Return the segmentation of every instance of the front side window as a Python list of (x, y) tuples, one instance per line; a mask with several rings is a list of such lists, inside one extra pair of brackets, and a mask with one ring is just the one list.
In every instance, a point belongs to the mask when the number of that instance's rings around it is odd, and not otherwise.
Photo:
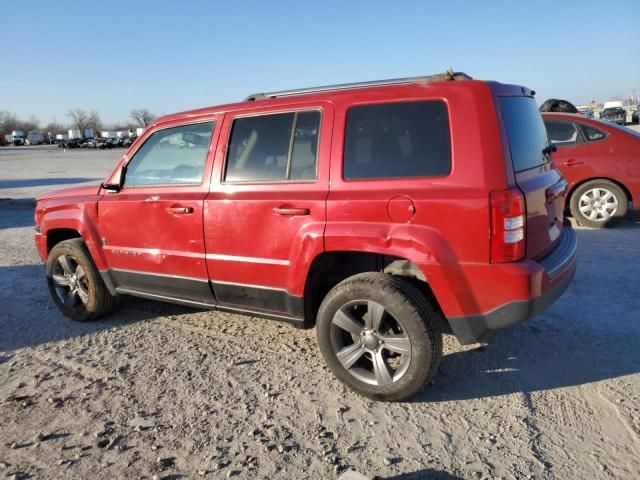
[(124, 183), (124, 187), (135, 187), (157, 185), (196, 185), (202, 183), (207, 154), (210, 144), (214, 123), (209, 122), (164, 129), (152, 134), (136, 152), (128, 164)]
[(348, 110), (346, 123), (343, 170), (345, 179), (402, 178), (445, 176), (451, 171), (451, 158), (450, 131), (447, 107), (443, 101), (422, 101), (418, 102), (393, 103), (355, 106)]
[(580, 136), (576, 124), (572, 122), (555, 121), (545, 120), (545, 125), (550, 142), (558, 147), (575, 145), (580, 142)]
[(317, 153), (321, 115), (319, 111), (305, 111), (237, 118), (233, 123), (229, 144), (224, 181), (229, 182), (310, 181), (316, 178)]

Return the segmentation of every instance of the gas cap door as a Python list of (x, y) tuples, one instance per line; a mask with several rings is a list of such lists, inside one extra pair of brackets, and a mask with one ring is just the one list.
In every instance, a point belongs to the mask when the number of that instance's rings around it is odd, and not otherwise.
[(393, 222), (400, 223), (410, 223), (414, 216), (416, 211), (415, 205), (410, 197), (403, 195), (397, 195), (389, 200), (387, 206), (387, 212), (389, 217)]

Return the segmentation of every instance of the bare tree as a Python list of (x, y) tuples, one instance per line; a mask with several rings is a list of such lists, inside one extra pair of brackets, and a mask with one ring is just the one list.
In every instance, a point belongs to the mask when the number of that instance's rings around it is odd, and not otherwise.
[(44, 127), (44, 131), (46, 132), (50, 132), (54, 134), (61, 133), (66, 130), (65, 126), (57, 122), (53, 121), (48, 124)]
[(92, 128), (95, 130), (97, 130), (101, 128), (102, 124), (99, 114), (96, 110), (91, 110), (89, 114), (87, 124), (88, 122), (88, 128)]
[(22, 130), (22, 123), (15, 114), (7, 111), (2, 111), (0, 114), (0, 130), (5, 133), (9, 133), (14, 130)]
[(151, 113), (148, 109), (144, 108), (145, 109), (134, 109), (130, 111), (130, 118), (136, 122), (137, 122), (139, 126), (145, 128), (155, 119), (155, 115)]
[(82, 132), (87, 128), (99, 129), (101, 122), (98, 112), (96, 110), (92, 110), (88, 113), (82, 109), (76, 108), (67, 112), (67, 116), (71, 118), (72, 122), (72, 126), (76, 129)]
[(31, 115), (29, 119), (29, 120), (22, 122), (22, 126), (24, 131), (26, 131), (39, 130), (40, 126), (40, 122), (36, 116), (35, 115)]

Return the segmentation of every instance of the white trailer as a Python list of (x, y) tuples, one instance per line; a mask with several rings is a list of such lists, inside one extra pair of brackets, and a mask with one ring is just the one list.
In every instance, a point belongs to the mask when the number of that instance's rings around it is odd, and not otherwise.
[(56, 141), (66, 141), (70, 139), (69, 135), (67, 134), (56, 134), (55, 137)]
[(68, 130), (68, 139), (83, 139), (81, 131), (77, 129), (72, 129)]
[(603, 110), (608, 108), (623, 107), (623, 105), (622, 101), (609, 101), (604, 103)]
[(39, 131), (29, 131), (26, 138), (26, 142), (24, 142), (28, 145), (40, 145), (45, 143), (45, 136), (43, 132)]

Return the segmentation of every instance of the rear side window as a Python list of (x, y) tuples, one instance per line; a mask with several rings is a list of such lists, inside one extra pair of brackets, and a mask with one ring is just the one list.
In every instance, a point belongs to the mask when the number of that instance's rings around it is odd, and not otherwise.
[(568, 122), (551, 120), (545, 120), (545, 125), (547, 132), (549, 141), (553, 144), (560, 147), (574, 145), (581, 142), (581, 138), (576, 124), (572, 122)]
[(588, 126), (581, 124), (582, 129), (584, 133), (585, 138), (590, 142), (601, 140), (606, 138), (606, 134), (602, 131), (596, 128)]
[(549, 161), (549, 157), (543, 153), (543, 149), (548, 145), (547, 135), (542, 118), (535, 101), (532, 97), (514, 96), (512, 97), (499, 97), (499, 103), (504, 125), (508, 140), (514, 170), (518, 172), (537, 167)]
[(444, 176), (449, 175), (451, 168), (451, 153), (449, 120), (446, 104), (441, 101), (425, 101), (419, 102), (391, 103), (351, 107), (347, 114), (343, 166), (345, 179), (402, 178)]
[(176, 127), (161, 130), (151, 135), (147, 140), (136, 152), (128, 164), (124, 183), (125, 187), (137, 187), (152, 185), (190, 185), (202, 183), (204, 169), (214, 124), (210, 122)]
[(308, 111), (245, 117), (234, 120), (229, 145), (225, 175), (225, 182), (307, 181), (316, 179), (317, 153), (321, 115), (319, 111)]

